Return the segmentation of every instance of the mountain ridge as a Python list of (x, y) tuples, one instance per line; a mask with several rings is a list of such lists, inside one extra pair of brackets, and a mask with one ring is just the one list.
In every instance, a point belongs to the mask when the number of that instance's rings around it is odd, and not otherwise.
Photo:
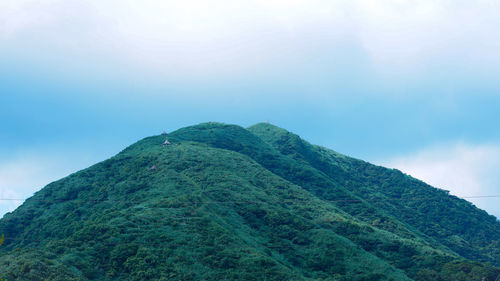
[[(25, 276), (49, 280), (219, 280), (226, 278), (233, 280), (380, 280), (468, 280), (485, 276), (492, 279), (500, 270), (490, 264), (498, 261), (498, 237), (494, 231), (500, 228), (497, 221), (478, 238), (462, 227), (454, 227), (448, 223), (449, 217), (469, 210), (475, 227), (483, 227), (492, 220), (478, 209), (397, 171), (376, 166), (308, 143), (288, 131), (268, 124), (260, 123), (245, 129), (239, 126), (216, 123), (204, 123), (177, 130), (166, 135), (148, 137), (128, 147), (113, 157), (46, 186), (12, 213), (0, 220), (0, 231), (6, 234), (6, 242), (0, 249), (0, 275), (10, 280), (21, 280)], [(439, 203), (455, 207), (455, 211), (417, 200), (408, 204), (408, 199), (429, 194), (437, 196)], [(419, 222), (419, 218), (433, 219), (433, 225)], [(173, 145), (162, 145), (166, 137)]]

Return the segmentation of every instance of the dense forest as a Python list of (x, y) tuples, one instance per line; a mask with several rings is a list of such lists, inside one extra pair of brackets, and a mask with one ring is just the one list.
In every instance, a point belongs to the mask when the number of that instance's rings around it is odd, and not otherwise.
[(262, 123), (247, 128), (217, 123), (206, 123), (147, 138), (132, 145), (113, 157), (48, 185), (36, 193), (13, 212), (5, 215), (0, 221), (0, 232), (5, 236), (0, 249), (0, 278), (7, 280), (362, 280), (433, 280), (440, 281), (473, 280), (493, 280), (500, 275), (500, 221), (468, 202), (393, 169), (376, 166), (309, 143), (292, 133), (272, 125)]

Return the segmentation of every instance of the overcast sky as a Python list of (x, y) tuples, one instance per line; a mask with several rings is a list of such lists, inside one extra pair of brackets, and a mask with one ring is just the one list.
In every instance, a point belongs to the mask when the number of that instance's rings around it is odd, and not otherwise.
[[(28, 197), (48, 183), (107, 158), (143, 137), (206, 121), (216, 121), (247, 126), (267, 120), (296, 133), (309, 141), (370, 162), (396, 168), (459, 196), (500, 195), (500, 130), (499, 126), (500, 98), (500, 16), (500, 2), (491, 0), (464, 1), (458, 0), (367, 0), (363, 1), (307, 0), (211, 0), (154, 1), (149, 0), (2, 0), (0, 6), (0, 199)], [(500, 218), (500, 198), (470, 199), (478, 206)], [(23, 201), (0, 200), (0, 216)]]

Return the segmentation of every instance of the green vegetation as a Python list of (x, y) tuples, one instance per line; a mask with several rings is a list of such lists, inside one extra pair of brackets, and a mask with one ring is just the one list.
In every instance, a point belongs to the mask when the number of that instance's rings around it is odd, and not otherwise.
[(232, 125), (206, 123), (174, 131), (167, 136), (172, 145), (162, 145), (166, 136), (148, 137), (127, 148), (116, 156), (46, 186), (17, 209), (0, 220), (0, 232), (5, 234), (5, 242), (0, 248), (0, 276), (9, 280), (433, 280), (442, 281), (494, 279), (499, 273), (500, 247), (500, 222), (469, 203), (394, 170), (378, 167), (308, 143), (287, 131), (268, 124), (258, 124), (247, 129)]

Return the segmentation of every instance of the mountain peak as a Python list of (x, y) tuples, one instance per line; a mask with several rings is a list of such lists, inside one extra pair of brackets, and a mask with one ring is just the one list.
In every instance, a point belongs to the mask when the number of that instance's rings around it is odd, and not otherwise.
[(250, 132), (256, 133), (258, 132), (262, 134), (273, 134), (273, 135), (290, 133), (285, 129), (273, 124), (265, 122), (261, 122), (253, 125), (247, 128), (247, 130), (252, 131)]
[[(496, 219), (469, 203), (396, 171), (372, 165), (308, 143), (296, 135), (272, 124), (260, 123), (246, 129), (240, 126), (209, 122), (183, 128), (165, 135), (148, 137), (130, 146), (116, 156), (46, 186), (14, 211), (0, 220), (0, 233), (5, 235), (4, 244), (0, 246), (0, 277), (9, 280), (314, 280), (480, 280), (483, 276), (493, 280), (500, 272), (500, 225)], [(164, 145), (166, 137), (171, 145)]]

